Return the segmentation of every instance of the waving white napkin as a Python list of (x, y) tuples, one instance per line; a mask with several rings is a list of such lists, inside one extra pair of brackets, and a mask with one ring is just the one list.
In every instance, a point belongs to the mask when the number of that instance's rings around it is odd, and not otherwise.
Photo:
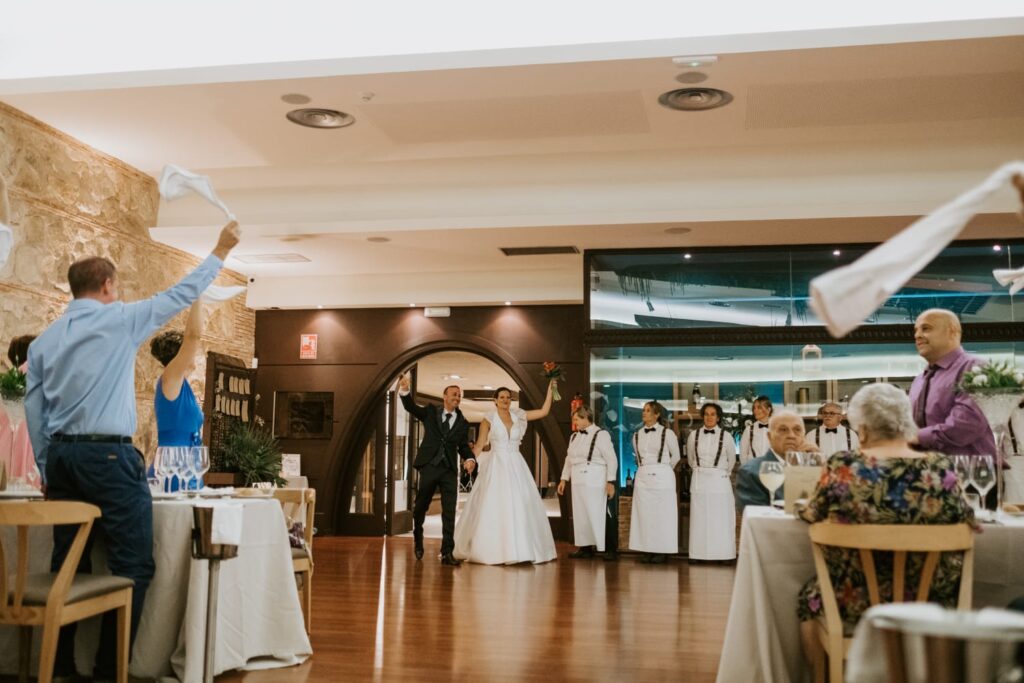
[(9, 257), (12, 248), (13, 240), (13, 235), (11, 229), (2, 223), (0, 223), (0, 268), (4, 267)]
[(218, 303), (225, 302), (241, 294), (248, 289), (244, 286), (223, 286), (211, 285), (201, 294), (201, 301), (209, 303)]
[(159, 183), (159, 191), (162, 197), (167, 200), (173, 200), (184, 196), (187, 192), (192, 191), (197, 193), (222, 210), (230, 220), (235, 220), (235, 216), (217, 195), (208, 176), (197, 174), (172, 164), (168, 164), (164, 168)]
[[(979, 211), (987, 198), (1017, 174), (1024, 174), (1024, 162), (1016, 161), (1003, 165), (981, 183), (930, 214), (918, 220), (902, 231), (849, 265), (828, 272), (812, 280), (810, 284), (811, 307), (833, 336), (839, 338), (856, 328), (872, 313), (939, 254), (963, 229), (971, 217)], [(1017, 271), (995, 271), (994, 276), (1002, 282), (1001, 275), (1014, 282), (1015, 291), (1024, 287), (1024, 269)]]

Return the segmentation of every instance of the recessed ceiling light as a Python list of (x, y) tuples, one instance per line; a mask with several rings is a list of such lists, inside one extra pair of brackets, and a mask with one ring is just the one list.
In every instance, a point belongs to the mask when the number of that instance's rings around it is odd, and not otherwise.
[(317, 307), (318, 309), (322, 309), (325, 307), (322, 305), (318, 305)]
[(415, 303), (411, 303), (410, 302), (409, 307), (415, 307), (416, 305)]
[(450, 379), (454, 379), (458, 380), (464, 378), (460, 375), (458, 374), (452, 374), (447, 377)]
[(837, 249), (832, 252), (833, 256), (839, 256), (841, 255), (841, 251), (838, 249)]
[(683, 258), (688, 260), (692, 258), (692, 255), (689, 253), (685, 253), (683, 256)]
[(993, 246), (993, 251), (1000, 252), (1001, 250), (1001, 246), (1002, 245), (996, 244), (994, 245)]
[(286, 116), (290, 121), (303, 126), (324, 129), (331, 129), (347, 127), (355, 123), (355, 118), (349, 114), (335, 110), (318, 108), (303, 108), (288, 112)]
[(504, 305), (509, 306), (513, 305), (511, 301), (506, 301), (505, 300)]
[(715, 109), (726, 105), (732, 101), (733, 96), (729, 93), (720, 89), (695, 87), (696, 88), (683, 88), (665, 92), (658, 99), (659, 104), (667, 108), (679, 111), (702, 111)]
[(373, 243), (387, 243), (391, 241), (389, 237), (378, 236), (367, 237), (367, 241)]
[(287, 103), (296, 105), (307, 104), (311, 101), (311, 98), (305, 95), (296, 93), (282, 95), (281, 100)]
[(718, 57), (713, 55), (700, 55), (696, 56), (681, 56), (672, 58), (673, 63), (679, 66), (694, 68), (713, 65), (718, 62)]
[(487, 390), (493, 390), (494, 388), (493, 386), (489, 385), (482, 385), (482, 389)]
[(691, 228), (679, 226), (664, 229), (666, 234), (678, 235), (687, 234), (693, 231)]

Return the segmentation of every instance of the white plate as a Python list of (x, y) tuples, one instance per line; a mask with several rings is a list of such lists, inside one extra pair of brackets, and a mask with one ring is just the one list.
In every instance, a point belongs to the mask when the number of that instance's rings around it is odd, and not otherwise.
[(175, 492), (157, 492), (151, 494), (154, 501), (155, 500), (174, 500), (181, 499), (185, 496), (181, 493)]
[(199, 490), (198, 495), (203, 498), (220, 498), (233, 496), (237, 494), (237, 490), (233, 487), (225, 487), (221, 488), (204, 488)]
[(39, 490), (33, 489), (27, 490), (8, 490), (0, 491), (0, 498), (11, 499), (39, 499), (43, 498), (43, 494)]

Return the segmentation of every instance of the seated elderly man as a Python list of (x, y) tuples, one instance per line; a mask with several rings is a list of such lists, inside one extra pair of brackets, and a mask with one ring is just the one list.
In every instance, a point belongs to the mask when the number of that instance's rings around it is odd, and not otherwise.
[[(769, 490), (760, 482), (760, 468), (762, 463), (775, 459), (784, 464), (786, 451), (804, 451), (817, 452), (820, 448), (806, 439), (803, 418), (791, 411), (785, 410), (774, 413), (769, 421), (768, 434), (770, 448), (768, 452), (742, 465), (738, 472), (736, 487), (736, 500), (738, 512), (741, 513), (747, 505), (755, 505), (766, 506), (770, 504)], [(776, 492), (776, 499), (782, 499), (784, 488), (780, 487)]]

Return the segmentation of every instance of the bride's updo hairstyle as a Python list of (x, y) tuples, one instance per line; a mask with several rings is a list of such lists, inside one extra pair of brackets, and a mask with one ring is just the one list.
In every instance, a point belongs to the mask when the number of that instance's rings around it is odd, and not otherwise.
[(851, 400), (847, 411), (850, 424), (855, 430), (863, 429), (872, 441), (899, 440), (911, 440), (917, 433), (917, 427), (913, 419), (910, 400), (904, 391), (890, 384), (881, 382), (867, 385), (858, 390)]
[(506, 387), (498, 387), (494, 392), (493, 399), (497, 400), (502, 392), (508, 392), (511, 400), (512, 396), (512, 390)]

